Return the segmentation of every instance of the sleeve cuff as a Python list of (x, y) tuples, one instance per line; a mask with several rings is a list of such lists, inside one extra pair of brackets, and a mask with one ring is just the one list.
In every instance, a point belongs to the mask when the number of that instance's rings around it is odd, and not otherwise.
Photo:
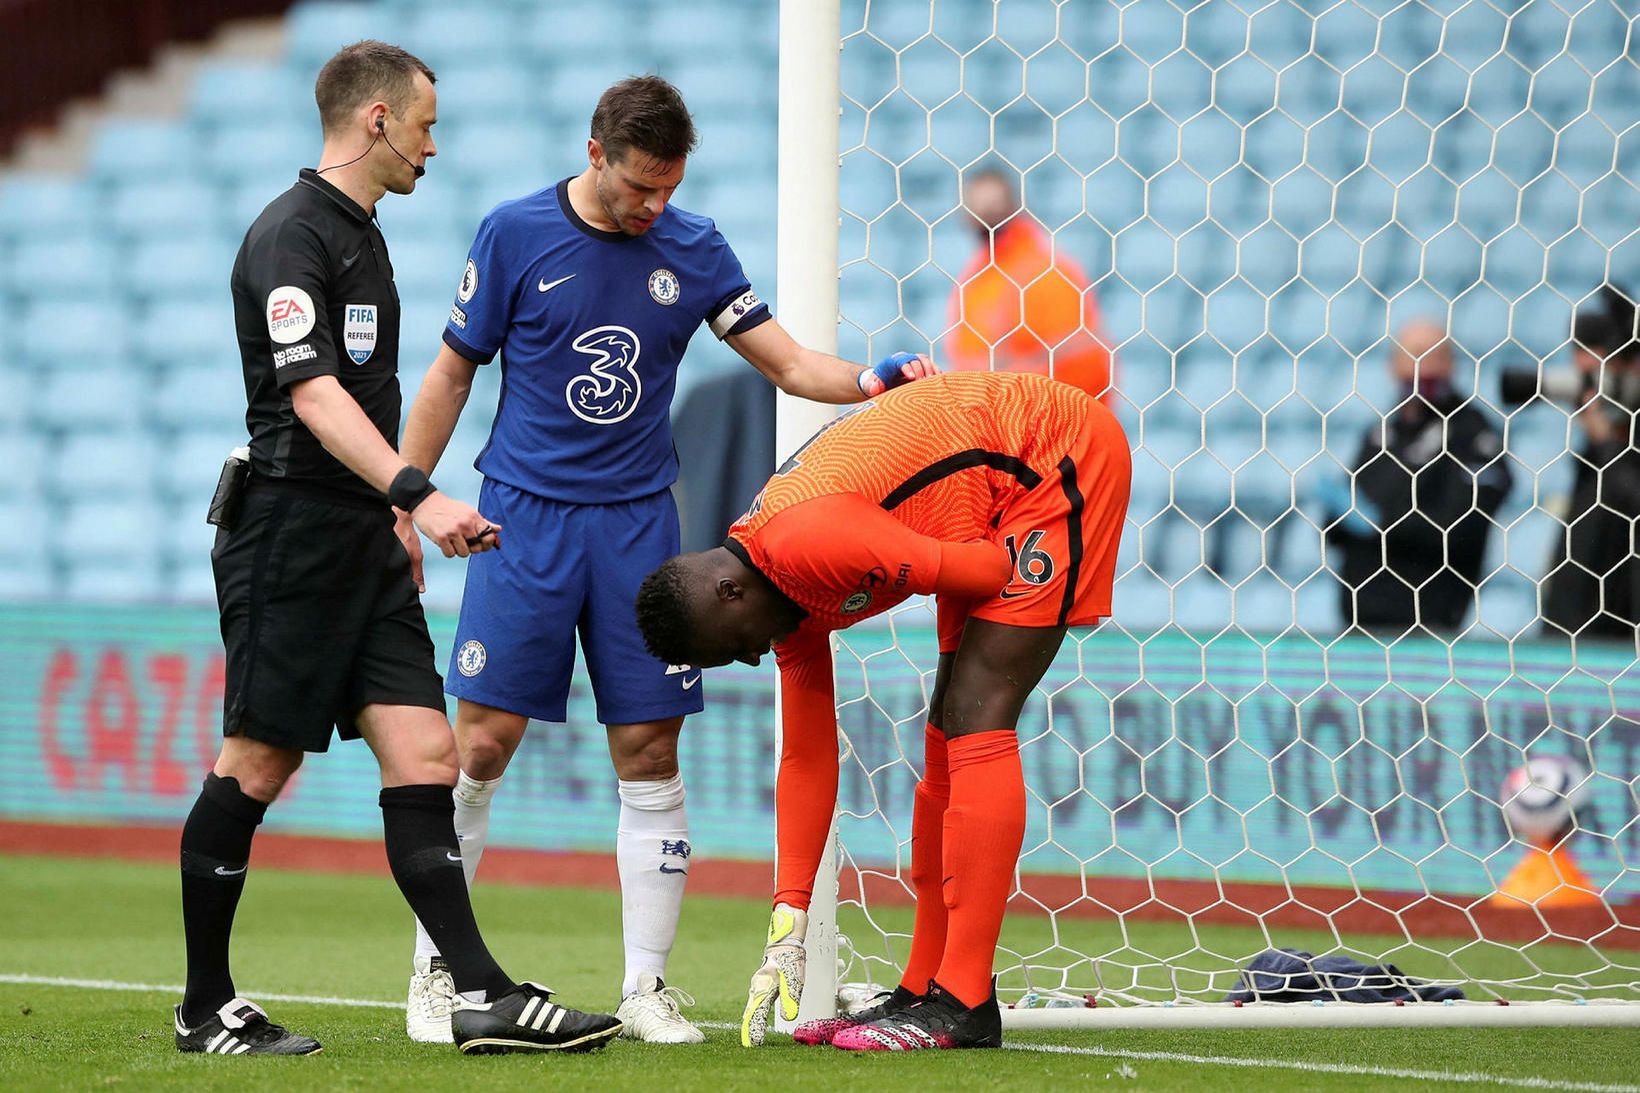
[(443, 333), (443, 340), (446, 345), (461, 356), (479, 365), (489, 364), (496, 355), (495, 349), (487, 352), (478, 349), (468, 344), (447, 327)]

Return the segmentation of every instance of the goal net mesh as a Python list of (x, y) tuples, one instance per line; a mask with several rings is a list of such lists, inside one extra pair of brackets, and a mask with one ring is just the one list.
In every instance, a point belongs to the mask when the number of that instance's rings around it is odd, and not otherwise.
[[(951, 300), (985, 245), (962, 206), (963, 181), (988, 168), (1002, 172), (1057, 258), (1086, 273), (1084, 326), (1112, 351), (1117, 407), (1134, 448), (1135, 478), (1111, 621), (1097, 632), (1072, 634), (1019, 724), (1030, 821), (997, 967), (1003, 999), (1168, 1003), (1221, 999), (1256, 952), (1283, 947), (1396, 964), (1411, 976), (1462, 986), (1472, 999), (1640, 998), (1640, 933), (1625, 906), (1640, 897), (1640, 699), (1633, 647), (1570, 646), (1541, 638), (1540, 599), (1582, 436), (1567, 408), (1505, 406), (1497, 395), (1501, 367), (1568, 365), (1570, 318), (1608, 278), (1640, 284), (1640, 73), (1633, 15), (1609, 0), (1132, 0), (845, 0), (842, 10), (840, 350), (854, 360), (915, 348), (945, 359), (964, 313)], [(1393, 332), (1415, 317), (1446, 327), (1458, 354), (1458, 386), (1497, 419), (1515, 484), (1493, 521), (1475, 608), (1457, 634), (1347, 637), (1325, 543), (1328, 483), (1345, 485), (1364, 434), (1400, 400), (1387, 366)], [(908, 947), (911, 812), (936, 653), (931, 604), (918, 601), (842, 635), (836, 662), (844, 756), (839, 825), (843, 980), (893, 985)], [(1570, 756), (1582, 770), (1568, 850), (1587, 888), (1497, 897), (1529, 850), (1504, 823), (1504, 779), (1529, 757)]]

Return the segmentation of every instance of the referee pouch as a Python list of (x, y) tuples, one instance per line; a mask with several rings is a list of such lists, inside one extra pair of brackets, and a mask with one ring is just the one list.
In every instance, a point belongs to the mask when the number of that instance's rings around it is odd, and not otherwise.
[(249, 448), (242, 446), (232, 450), (225, 461), (208, 510), (207, 523), (230, 531), (236, 524), (243, 505), (244, 495), (250, 473)]

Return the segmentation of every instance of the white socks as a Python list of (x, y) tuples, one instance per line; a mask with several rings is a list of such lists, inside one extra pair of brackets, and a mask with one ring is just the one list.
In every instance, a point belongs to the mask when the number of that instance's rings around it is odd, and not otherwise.
[(616, 853), (622, 898), (625, 969), (622, 997), (636, 991), (639, 977), (646, 973), (663, 978), (666, 961), (675, 939), (689, 863), (689, 849), (683, 781), (680, 773), (664, 781), (618, 781), (621, 804)]
[[(453, 791), (455, 805), (454, 824), (462, 857), (462, 865), (469, 891), (473, 885), (475, 873), (482, 855), (489, 827), (491, 802), (501, 779), (481, 780), (471, 778), (462, 770)], [(418, 919), (416, 926), (415, 956), (420, 957), (439, 956), (438, 949)]]
[[(689, 863), (690, 848), (681, 774), (662, 781), (618, 781), (621, 804), (616, 853), (622, 895), (625, 966), (622, 996), (632, 993), (643, 973), (664, 977), (666, 962), (675, 939)], [(471, 888), (488, 833), (491, 802), (501, 779), (477, 780), (462, 772), (454, 789), (456, 833), (460, 842), (464, 873)], [(439, 951), (418, 921), (416, 931), (416, 957), (436, 957)]]

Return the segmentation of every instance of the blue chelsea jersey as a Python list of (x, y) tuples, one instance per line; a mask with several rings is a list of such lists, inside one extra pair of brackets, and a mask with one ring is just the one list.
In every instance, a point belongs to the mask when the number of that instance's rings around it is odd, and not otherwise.
[(574, 213), (566, 181), (499, 206), (483, 220), (473, 243), (443, 338), (462, 357), (482, 364), (502, 355), (501, 398), (490, 437), (474, 464), (485, 476), (537, 495), (573, 504), (629, 501), (670, 487), (678, 474), (669, 416), (678, 365), (693, 334), (704, 321), (719, 338), (745, 332), (772, 316), (752, 289), (738, 260), (711, 219), (668, 206), (646, 234), (637, 237), (595, 229)]

